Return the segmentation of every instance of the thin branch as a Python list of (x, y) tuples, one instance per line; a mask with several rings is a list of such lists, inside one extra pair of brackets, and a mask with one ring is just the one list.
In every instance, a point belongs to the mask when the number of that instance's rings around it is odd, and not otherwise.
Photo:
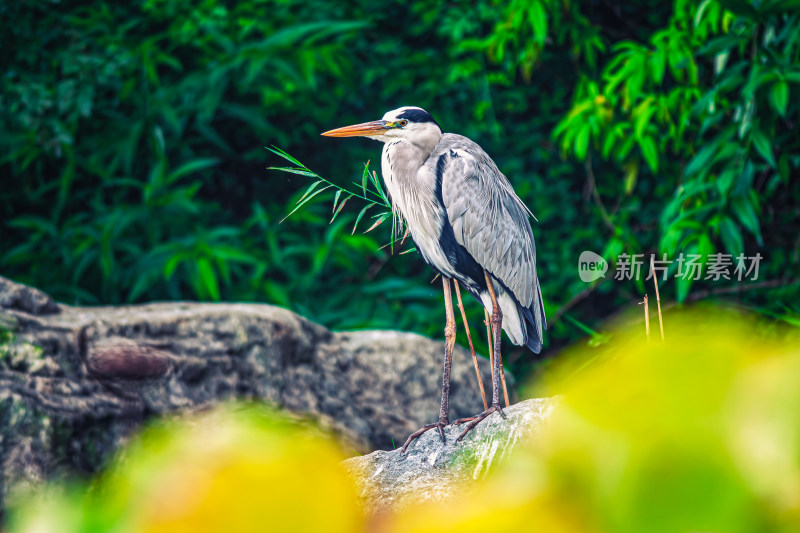
[(588, 182), (593, 199), (600, 210), (604, 222), (609, 229), (615, 232), (617, 229), (610, 217), (607, 210), (602, 201), (597, 190), (595, 178), (592, 165), (591, 155), (587, 155), (585, 166)]
[(596, 282), (595, 282), (574, 296), (557, 310), (549, 320), (549, 324), (553, 324), (559, 320), (561, 316), (587, 297), (593, 292), (602, 284), (606, 282), (610, 278), (605, 278)]
[(651, 274), (653, 277), (657, 301), (657, 307), (659, 323), (661, 339), (663, 343), (664, 340), (664, 332), (662, 315), (658, 283), (658, 279), (654, 271), (654, 256), (655, 255), (651, 254)]
[(468, 322), (463, 304), (458, 281), (454, 279), (455, 290), (457, 298), (458, 306), (460, 310), (466, 333), (473, 361), (480, 391), (484, 407), (484, 411), (488, 409), (484, 386), (480, 372), (478, 360), (474, 348)]

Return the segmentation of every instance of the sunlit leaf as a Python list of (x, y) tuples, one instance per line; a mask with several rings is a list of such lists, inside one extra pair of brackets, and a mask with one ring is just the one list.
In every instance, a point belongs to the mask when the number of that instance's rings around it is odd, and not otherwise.
[(575, 139), (575, 144), (574, 148), (575, 154), (577, 159), (581, 160), (585, 159), (587, 154), (590, 135), (590, 130), (588, 126), (583, 126), (578, 132)]
[(640, 144), (643, 154), (648, 165), (653, 172), (657, 172), (659, 163), (658, 150), (652, 137), (646, 136), (641, 139)]

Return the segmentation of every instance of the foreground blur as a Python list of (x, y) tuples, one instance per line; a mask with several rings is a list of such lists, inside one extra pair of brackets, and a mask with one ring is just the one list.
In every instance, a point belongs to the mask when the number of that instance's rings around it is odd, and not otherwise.
[(315, 531), (357, 531), (362, 529), (363, 517), (354, 488), (341, 463), (343, 457), (334, 444), (318, 432), (254, 407), (239, 408), (232, 406), (188, 421), (162, 425), (148, 429), (118, 457), (107, 473), (87, 490), (76, 488), (29, 504), (12, 530), (36, 532), (166, 532)]
[(564, 395), (548, 425), (535, 441), (519, 447), (482, 482), (447, 504), (425, 504), (367, 520), (360, 509), (355, 489), (340, 463), (342, 457), (335, 444), (314, 430), (253, 408), (231, 408), (191, 420), (152, 428), (143, 433), (91, 487), (56, 490), (32, 500), (12, 516), (11, 531), (399, 531), (447, 531), (638, 532), (784, 532), (800, 531), (800, 339), (794, 331), (730, 314), (713, 316), (708, 311), (667, 315), (667, 343), (618, 332), (602, 350), (578, 347), (540, 388), (540, 393)]

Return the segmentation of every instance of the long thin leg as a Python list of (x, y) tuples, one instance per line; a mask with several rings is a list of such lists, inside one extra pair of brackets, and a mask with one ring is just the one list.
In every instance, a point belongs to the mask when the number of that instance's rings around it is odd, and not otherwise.
[(491, 319), (493, 343), (494, 347), (493, 353), (494, 357), (493, 366), (493, 392), (492, 405), (499, 405), (500, 383), (500, 369), (502, 365), (501, 346), (501, 338), (502, 312), (497, 301), (492, 279), (488, 272), (484, 268), (484, 273), (488, 289), (492, 303), (492, 312)]
[(474, 348), (466, 315), (462, 300), (458, 280), (453, 279), (456, 296), (467, 336), (468, 341), (471, 352), (480, 391), (485, 411), (488, 407), (483, 383), (476, 354)]
[(444, 428), (449, 424), (449, 401), (450, 379), (452, 360), (452, 355), (456, 338), (456, 328), (454, 312), (452, 302), (452, 296), (450, 283), (450, 279), (442, 275), (446, 313), (445, 340), (446, 338), (445, 352), (443, 363), (443, 376), (441, 406), (439, 420), (434, 423), (426, 425), (417, 431), (411, 434), (403, 445), (401, 453), (405, 453), (411, 442), (430, 429), (437, 428), (443, 442), (445, 442)]
[(500, 370), (500, 374), (505, 404), (506, 407), (509, 407), (510, 404), (509, 399), (506, 383), (504, 371), (504, 367), (501, 362)]
[(493, 370), (494, 366), (493, 361), (494, 361), (493, 354), (493, 342), (492, 338), (490, 318), (488, 310), (484, 308), (485, 319), (485, 323), (487, 331), (487, 340), (489, 352), (490, 364), (490, 368), (492, 371), (492, 381), (494, 386), (494, 375)]
[(500, 405), (500, 389), (502, 360), (500, 342), (501, 344), (502, 312), (498, 304), (491, 277), (489, 273), (484, 269), (484, 273), (488, 289), (492, 303), (492, 313), (491, 320), (494, 348), (493, 353), (494, 357), (493, 364), (493, 380), (492, 403), (491, 407), (470, 421), (457, 440), (462, 440), (465, 435), (484, 419), (497, 410), (505, 419), (505, 416)]
[[(490, 363), (490, 368), (493, 368), (493, 360), (492, 335), (491, 331), (490, 320), (488, 310), (484, 309), (485, 315), (485, 323), (487, 330), (487, 337), (489, 345)], [(501, 364), (501, 379), (505, 404), (506, 408), (510, 405), (506, 382), (504, 372), (504, 368)], [(493, 379), (494, 381), (494, 374)]]

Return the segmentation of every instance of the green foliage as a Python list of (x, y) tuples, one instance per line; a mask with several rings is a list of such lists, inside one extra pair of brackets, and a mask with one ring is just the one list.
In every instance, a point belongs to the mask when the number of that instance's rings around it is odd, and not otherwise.
[[(243, 244), (259, 237), (250, 227), (268, 215), (255, 203), (243, 200), (252, 183), (236, 186), (237, 174), (248, 171), (247, 160), (264, 159), (254, 140), (281, 136), (281, 129), (253, 110), (279, 99), (291, 99), (293, 85), (315, 86), (318, 75), (341, 71), (337, 54), (343, 38), (364, 25), (360, 22), (308, 23), (276, 5), (274, 17), (259, 17), (262, 2), (239, 4), (230, 10), (215, 2), (203, 2), (198, 6), (152, 1), (141, 5), (84, 7), (78, 2), (36, 7), (28, 5), (5, 6), (4, 18), (18, 21), (19, 25), (5, 25), (6, 41), (17, 41), (9, 75), (2, 80), (2, 163), (17, 182), (0, 196), (4, 212), (11, 215), (4, 230), (2, 267), (6, 273), (24, 272), (22, 279), (40, 285), (70, 302), (134, 302), (144, 297), (221, 299), (221, 287), (231, 288), (238, 278), (239, 291), (225, 291), (226, 297), (247, 297), (240, 282), (265, 262), (264, 254), (251, 254)], [(251, 248), (265, 248), (262, 241)], [(239, 216), (226, 214), (234, 208)]]
[[(587, 295), (574, 267), (581, 250), (595, 250), (611, 260), (621, 252), (763, 251), (762, 280), (790, 279), (798, 271), (796, 206), (800, 200), (796, 176), (800, 155), (797, 137), (798, 21), (786, 2), (629, 3), (613, 9), (600, 2), (482, 0), (470, 3), (412, 2), (280, 2), (275, 0), (112, 3), (54, 1), (0, 3), (0, 38), (5, 53), (0, 60), (0, 273), (40, 287), (67, 303), (113, 303), (168, 299), (264, 301), (290, 307), (334, 328), (397, 327), (440, 336), (444, 309), (430, 272), (415, 254), (400, 255), (386, 223), (366, 234), (351, 231), (389, 218), (380, 201), (370, 208), (351, 192), (376, 200), (362, 185), (364, 161), (375, 160), (379, 146), (369, 141), (322, 139), (317, 134), (332, 127), (378, 118), (385, 110), (412, 103), (429, 109), (446, 130), (473, 137), (491, 154), (540, 222), (534, 224), (545, 304), (551, 318), (569, 310), (572, 321), (553, 320), (546, 341), (559, 345), (595, 327), (603, 317), (634, 300), (645, 290), (643, 284), (599, 283)], [(797, 284), (743, 295), (746, 304), (783, 317), (796, 317)], [(311, 178), (264, 170), (280, 159), (263, 147), (278, 146), (295, 157), (294, 167), (329, 178), (300, 200)], [(662, 289), (663, 298), (691, 298), (722, 287), (669, 284)], [(481, 333), (482, 309), (467, 302), (474, 333)], [(346, 193), (324, 186), (355, 182)], [(370, 172), (369, 183), (379, 191), (380, 181)], [(302, 208), (280, 223), (302, 201)]]
[[(789, 179), (800, 163), (800, 144), (787, 117), (797, 115), (800, 108), (789, 106), (789, 89), (800, 82), (797, 60), (800, 56), (800, 19), (771, 4), (756, 8), (747, 3), (706, 0), (700, 3), (678, 2), (666, 28), (654, 32), (646, 44), (626, 40), (617, 44), (599, 79), (584, 78), (575, 92), (572, 109), (553, 131), (562, 150), (591, 165), (591, 152), (620, 169), (626, 180), (606, 189), (622, 200), (609, 218), (625, 248), (645, 250), (654, 235), (632, 232), (633, 220), (641, 217), (641, 211), (625, 207), (652, 202), (658, 210), (658, 249), (707, 255), (721, 250), (736, 256), (747, 249), (789, 250), (794, 244), (784, 229), (796, 219), (783, 200), (798, 197), (798, 188)], [(779, 253), (770, 255), (770, 272), (776, 274), (797, 269), (797, 261)], [(677, 286), (677, 299), (684, 300), (690, 283)], [(654, 184), (648, 190), (636, 186), (642, 175)]]

